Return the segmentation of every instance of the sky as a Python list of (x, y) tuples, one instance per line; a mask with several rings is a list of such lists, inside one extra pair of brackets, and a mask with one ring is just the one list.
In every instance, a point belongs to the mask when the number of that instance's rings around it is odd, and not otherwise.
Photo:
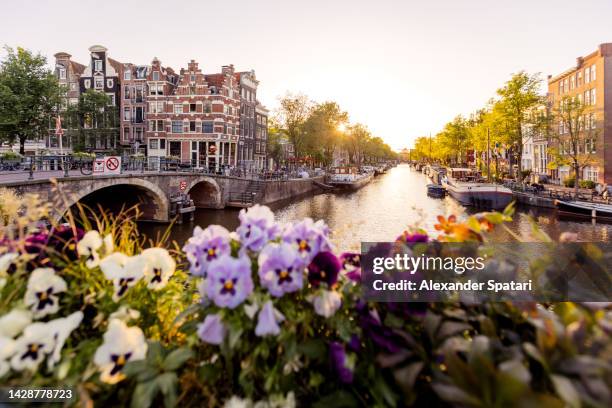
[(238, 70), (254, 70), (259, 81), (258, 100), (271, 109), (278, 107), (278, 98), (288, 92), (303, 93), (318, 102), (333, 100), (349, 113), (351, 122), (361, 122), (396, 149), (410, 147), (416, 137), (436, 133), (457, 114), (468, 114), (483, 106), (513, 73), (520, 71), (555, 75), (573, 66), (577, 57), (594, 51), (600, 43), (612, 41), (612, 0), (519, 0), (507, 1), (475, 0), (301, 0), (184, 0), (106, 1), (20, 0), (4, 7), (0, 19), (0, 44), (23, 47), (45, 54), (51, 64), (55, 52), (66, 51), (77, 61), (88, 62), (88, 46), (100, 44), (109, 48), (109, 56), (123, 62), (149, 64), (154, 57), (177, 70), (195, 58), (205, 73), (219, 72), (222, 65), (233, 63)]

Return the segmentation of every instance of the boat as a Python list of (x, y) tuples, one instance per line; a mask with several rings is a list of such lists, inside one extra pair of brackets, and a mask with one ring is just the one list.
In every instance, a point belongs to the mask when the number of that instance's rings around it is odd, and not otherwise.
[(482, 182), (479, 173), (469, 168), (448, 168), (447, 173), (442, 179), (442, 185), (452, 197), (458, 201), (463, 205), (492, 210), (504, 209), (513, 199), (513, 193), (509, 188), (493, 183)]
[(387, 171), (387, 167), (384, 165), (380, 165), (374, 168), (374, 176), (383, 174)]
[(569, 215), (584, 218), (612, 221), (612, 205), (608, 204), (579, 201), (573, 201), (555, 200), (555, 205), (560, 215)]
[(364, 186), (372, 180), (374, 173), (367, 171), (359, 171), (358, 167), (348, 166), (343, 166), (334, 168), (328, 182), (329, 185), (340, 188), (356, 190)]
[(438, 198), (444, 198), (446, 194), (446, 192), (445, 188), (437, 184), (428, 184), (427, 187), (427, 195), (431, 197)]

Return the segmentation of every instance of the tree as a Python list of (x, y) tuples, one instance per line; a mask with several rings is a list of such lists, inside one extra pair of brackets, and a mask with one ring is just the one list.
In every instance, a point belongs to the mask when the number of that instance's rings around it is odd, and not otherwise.
[(39, 54), (34, 54), (30, 51), (20, 47), (16, 49), (5, 47), (8, 56), (0, 65), (0, 132), (3, 138), (11, 144), (18, 140), (20, 147), (20, 153), (24, 154), (26, 140), (39, 137), (47, 133), (50, 116), (60, 102), (61, 89), (57, 80), (50, 70), (46, 68), (46, 58)]
[(346, 144), (345, 144), (352, 162), (359, 166), (361, 165), (368, 140), (372, 137), (368, 128), (362, 124), (358, 123), (348, 127), (347, 130)]
[(524, 70), (512, 75), (510, 80), (505, 83), (505, 86), (497, 90), (497, 93), (500, 98), (498, 108), (503, 118), (506, 122), (506, 146), (510, 153), (510, 176), (513, 176), (513, 163), (512, 158), (516, 155), (520, 159), (522, 155), (523, 135), (523, 130), (528, 123), (530, 119), (529, 111), (544, 101), (539, 93), (541, 82), (538, 74), (527, 74)]
[(268, 121), (268, 129), (267, 148), (267, 152), (270, 158), (272, 158), (277, 169), (284, 158), (283, 155), (283, 151), (281, 141), (283, 135), (278, 124), (272, 117)]
[(328, 166), (332, 164), (334, 153), (341, 140), (341, 136), (340, 126), (345, 124), (348, 120), (348, 114), (340, 109), (339, 105), (334, 102), (325, 102), (315, 106), (303, 126), (307, 136), (307, 147), (308, 151), (317, 157), (320, 157), (324, 166)]
[(118, 135), (118, 112), (115, 106), (111, 105), (111, 99), (103, 92), (89, 89), (80, 95), (78, 104), (68, 108), (67, 113), (69, 127), (68, 131), (69, 135), (76, 139), (72, 146), (75, 151), (81, 151), (98, 147), (107, 149), (116, 147)]
[(458, 116), (450, 122), (446, 124), (442, 132), (437, 137), (439, 140), (437, 151), (442, 155), (444, 161), (451, 163), (462, 163), (466, 155), (469, 135), (466, 121), (462, 116)]
[(281, 129), (285, 132), (290, 141), (293, 145), (296, 158), (300, 158), (303, 153), (304, 146), (306, 141), (306, 136), (304, 130), (304, 125), (312, 110), (313, 104), (304, 94), (294, 94), (288, 93), (279, 99), (280, 106), (276, 114), (276, 119), (280, 125)]
[(594, 154), (597, 148), (599, 132), (595, 128), (595, 117), (593, 112), (586, 113), (586, 107), (581, 100), (575, 97), (565, 96), (555, 108), (553, 112), (554, 117), (553, 121), (559, 126), (550, 133), (555, 146), (551, 151), (554, 160), (554, 164), (558, 166), (568, 165), (573, 169), (575, 177), (574, 185), (576, 194), (578, 193), (580, 174), (585, 167), (596, 164), (598, 160)]

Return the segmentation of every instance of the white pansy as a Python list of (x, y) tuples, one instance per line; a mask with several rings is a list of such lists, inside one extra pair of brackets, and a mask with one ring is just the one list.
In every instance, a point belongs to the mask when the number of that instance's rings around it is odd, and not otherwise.
[(129, 327), (123, 322), (117, 319), (110, 320), (108, 329), (104, 335), (104, 342), (96, 351), (94, 357), (94, 362), (100, 369), (100, 379), (107, 383), (114, 384), (122, 380), (126, 376), (121, 372), (127, 362), (132, 361), (141, 360), (145, 358), (147, 350), (147, 344), (143, 333), (141, 329), (137, 327)]
[(237, 396), (233, 396), (228, 400), (227, 400), (223, 406), (223, 408), (248, 408), (252, 407), (252, 401), (248, 399), (241, 399), (241, 398)]
[(98, 250), (103, 246), (103, 240), (98, 231), (93, 230), (87, 232), (83, 237), (77, 244), (77, 251), (78, 255), (82, 257), (86, 257), (86, 266), (89, 268), (93, 268), (99, 265), (100, 257)]
[(7, 253), (0, 256), (0, 277), (6, 275), (9, 268), (16, 260), (18, 258), (18, 254), (16, 253)]
[(249, 304), (245, 303), (244, 306), (244, 310), (248, 317), (252, 320), (255, 316), (258, 310), (259, 310), (259, 306), (255, 303)]
[(321, 290), (319, 294), (316, 295), (312, 301), (316, 313), (326, 318), (332, 317), (340, 307), (342, 302), (341, 297), (336, 291)]
[(0, 336), (0, 379), (10, 370), (10, 364), (8, 360), (14, 353), (15, 349), (15, 342), (12, 338)]
[(8, 313), (0, 317), (0, 337), (4, 337), (13, 338), (20, 334), (24, 328), (30, 324), (32, 320), (32, 314), (29, 310), (17, 309), (13, 309)]
[(146, 259), (140, 255), (130, 257), (122, 253), (116, 252), (102, 259), (99, 266), (106, 278), (112, 281), (115, 289), (113, 297), (113, 300), (118, 301), (124, 295), (128, 288), (136, 285), (143, 276), (147, 265)]
[(37, 268), (32, 272), (28, 281), (24, 300), (26, 305), (30, 307), (35, 318), (40, 318), (50, 314), (56, 313), (59, 309), (59, 301), (58, 294), (67, 290), (66, 282), (61, 277), (57, 276), (52, 268)]
[(49, 330), (54, 340), (53, 350), (47, 362), (49, 371), (53, 368), (55, 364), (60, 362), (61, 358), (61, 351), (67, 339), (70, 335), (80, 324), (84, 316), (81, 311), (77, 311), (66, 317), (55, 319), (46, 323)]
[(36, 371), (46, 355), (52, 352), (54, 347), (54, 339), (47, 323), (42, 323), (38, 322), (30, 325), (24, 329), (23, 335), (16, 340), (14, 353), (11, 359), (11, 367), (17, 371), (27, 370)]
[(116, 319), (126, 322), (133, 320), (137, 320), (140, 316), (140, 312), (137, 310), (129, 308), (122, 304), (119, 309), (114, 312), (109, 316), (109, 320)]
[(104, 249), (105, 254), (111, 254), (114, 250), (114, 243), (113, 236), (109, 234), (110, 235), (106, 235), (103, 239)]
[(158, 290), (162, 288), (167, 284), (170, 277), (175, 273), (176, 263), (167, 250), (163, 248), (149, 248), (142, 251), (141, 255), (146, 259), (147, 267), (145, 270), (145, 279), (147, 283), (147, 287), (154, 290)]

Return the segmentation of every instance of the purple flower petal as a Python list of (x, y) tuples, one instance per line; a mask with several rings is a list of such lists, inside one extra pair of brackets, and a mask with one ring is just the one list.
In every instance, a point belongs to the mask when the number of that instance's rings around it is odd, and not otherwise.
[(198, 326), (198, 334), (201, 340), (207, 343), (217, 345), (221, 344), (223, 341), (227, 330), (221, 321), (221, 317), (217, 314), (210, 314), (212, 315), (207, 315), (203, 323)]

